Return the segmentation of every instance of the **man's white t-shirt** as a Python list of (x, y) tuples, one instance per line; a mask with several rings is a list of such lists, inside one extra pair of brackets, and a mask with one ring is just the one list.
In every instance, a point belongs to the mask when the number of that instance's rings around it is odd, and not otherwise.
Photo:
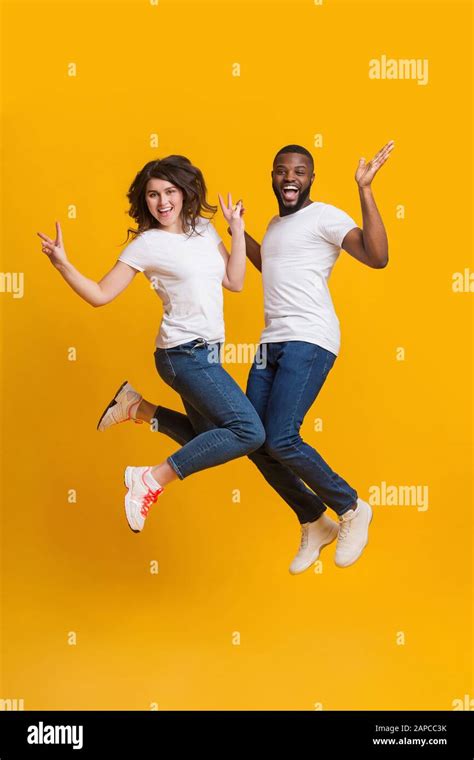
[(261, 245), (262, 271), (264, 294), (265, 328), (260, 339), (261, 343), (292, 341), (305, 341), (319, 345), (337, 355), (340, 347), (340, 332), (339, 321), (335, 312), (327, 282), (339, 254), (342, 242), (347, 232), (358, 225), (347, 213), (327, 203), (313, 202), (307, 206), (284, 217), (276, 216), (270, 221)]
[(201, 234), (172, 233), (162, 229), (152, 228), (138, 235), (121, 253), (119, 260), (144, 273), (163, 303), (163, 318), (154, 344), (160, 348), (171, 348), (201, 337), (210, 342), (224, 342), (225, 332), (224, 328), (222, 283), (225, 272), (225, 262), (218, 248), (221, 238), (209, 220), (200, 216), (195, 229)]

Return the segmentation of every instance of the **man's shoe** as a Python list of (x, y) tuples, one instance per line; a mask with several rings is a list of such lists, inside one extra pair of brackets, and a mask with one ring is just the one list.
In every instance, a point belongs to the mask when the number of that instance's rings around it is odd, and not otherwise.
[(321, 549), (335, 540), (338, 534), (339, 528), (338, 524), (323, 513), (316, 521), (305, 523), (301, 525), (301, 541), (299, 550), (292, 562), (289, 569), (290, 574), (298, 574), (303, 572), (307, 569), (318, 559)]
[(372, 519), (372, 510), (369, 504), (360, 499), (357, 499), (357, 509), (346, 511), (339, 519), (340, 523), (338, 539), (335, 556), (335, 564), (340, 567), (346, 567), (354, 563), (361, 555), (368, 542), (368, 533), (369, 525)]

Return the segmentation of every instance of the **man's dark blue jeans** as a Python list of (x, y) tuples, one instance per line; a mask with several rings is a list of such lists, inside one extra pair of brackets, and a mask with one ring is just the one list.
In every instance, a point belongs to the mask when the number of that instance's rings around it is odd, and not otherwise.
[(267, 481), (296, 513), (300, 523), (313, 522), (324, 512), (327, 505), (340, 516), (354, 506), (357, 500), (357, 493), (349, 484), (333, 471), (314, 448), (303, 441), (300, 435), (300, 427), (307, 412), (314, 402), (329, 372), (337, 358), (335, 354), (315, 344), (302, 341), (289, 341), (260, 344), (248, 378), (247, 395), (263, 423), (266, 433), (266, 439), (263, 446), (249, 455)]

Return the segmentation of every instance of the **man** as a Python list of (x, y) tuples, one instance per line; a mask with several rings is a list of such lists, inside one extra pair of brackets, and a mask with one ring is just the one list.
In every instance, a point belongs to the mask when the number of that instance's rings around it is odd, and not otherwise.
[[(263, 275), (265, 323), (258, 352), (248, 378), (247, 394), (257, 411), (266, 429), (266, 444), (249, 456), (267, 481), (295, 512), (301, 525), (301, 540), (299, 550), (289, 568), (292, 574), (302, 573), (316, 561), (322, 547), (337, 539), (335, 562), (338, 567), (348, 567), (360, 557), (368, 541), (368, 530), (372, 515), (371, 508), (344, 479), (333, 471), (313, 447), (303, 441), (299, 431), (305, 415), (315, 400), (338, 354), (340, 343), (339, 323), (332, 302), (327, 282), (341, 248), (370, 268), (384, 268), (388, 262), (388, 246), (386, 232), (372, 193), (371, 184), (376, 173), (388, 158), (394, 146), (390, 140), (368, 164), (361, 158), (355, 176), (359, 191), (363, 223), (362, 230), (349, 215), (331, 205), (312, 201), (309, 196), (315, 175), (313, 158), (308, 150), (298, 145), (287, 145), (278, 152), (273, 163), (272, 186), (278, 202), (279, 214), (270, 221), (261, 246), (245, 232), (247, 256)], [(326, 504), (338, 514), (338, 523), (325, 515)], [(266, 352), (266, 362), (262, 362), (262, 351)]]

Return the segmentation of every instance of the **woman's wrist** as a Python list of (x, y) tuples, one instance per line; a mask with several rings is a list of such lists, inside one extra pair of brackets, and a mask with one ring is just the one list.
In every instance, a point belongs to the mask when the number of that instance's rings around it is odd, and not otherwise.
[(54, 265), (57, 270), (62, 274), (66, 273), (72, 269), (72, 266), (69, 260), (65, 260), (67, 261), (62, 261), (55, 264)]

